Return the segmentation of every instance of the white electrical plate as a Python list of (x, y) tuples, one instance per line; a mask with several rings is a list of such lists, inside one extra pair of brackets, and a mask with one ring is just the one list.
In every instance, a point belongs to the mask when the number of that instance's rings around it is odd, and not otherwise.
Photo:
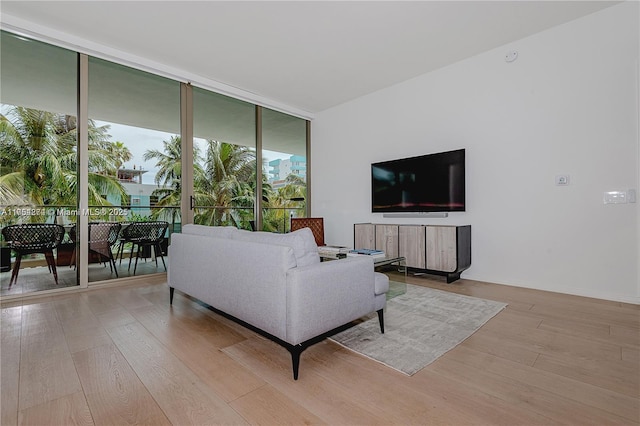
[(627, 203), (627, 195), (626, 191), (608, 191), (604, 193), (604, 204), (623, 204)]
[(555, 178), (555, 184), (558, 186), (564, 186), (569, 185), (569, 179), (570, 181), (569, 175), (557, 175)]

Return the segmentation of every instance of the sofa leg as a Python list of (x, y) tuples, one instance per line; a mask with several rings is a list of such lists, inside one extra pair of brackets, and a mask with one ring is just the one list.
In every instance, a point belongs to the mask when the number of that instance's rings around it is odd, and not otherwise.
[(384, 314), (383, 309), (381, 309), (377, 311), (379, 321), (381, 332), (383, 335), (384, 333)]
[(301, 352), (303, 351), (303, 347), (301, 345), (297, 345), (289, 348), (288, 348), (291, 354), (292, 359), (293, 375), (294, 380), (297, 380), (298, 378), (299, 365)]
[(174, 294), (174, 290), (176, 290), (172, 287), (170, 287), (170, 305), (172, 305), (173, 298)]

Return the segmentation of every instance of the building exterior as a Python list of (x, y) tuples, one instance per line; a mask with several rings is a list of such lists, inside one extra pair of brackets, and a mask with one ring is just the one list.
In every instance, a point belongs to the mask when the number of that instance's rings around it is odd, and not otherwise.
[[(133, 168), (129, 169), (122, 168), (118, 170), (118, 179), (126, 191), (129, 196), (128, 205), (122, 207), (128, 207), (132, 214), (143, 216), (150, 216), (152, 212), (151, 207), (155, 205), (157, 201), (157, 197), (152, 196), (153, 191), (159, 187), (153, 184), (142, 184), (142, 174), (146, 173), (146, 170)], [(109, 199), (109, 202), (115, 205), (121, 205), (120, 201)]]
[(293, 155), (286, 159), (279, 159), (273, 160), (268, 163), (270, 168), (269, 173), (269, 182), (275, 190), (285, 185), (286, 178), (290, 175), (294, 175), (299, 177), (306, 182), (306, 174), (307, 166), (306, 157), (297, 155)]

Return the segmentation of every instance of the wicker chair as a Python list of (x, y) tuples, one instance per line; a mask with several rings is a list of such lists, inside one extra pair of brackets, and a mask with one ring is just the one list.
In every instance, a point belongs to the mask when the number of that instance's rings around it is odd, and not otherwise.
[(131, 259), (135, 250), (136, 256), (133, 275), (136, 272), (138, 260), (144, 247), (153, 247), (156, 266), (158, 265), (157, 260), (159, 254), (166, 272), (166, 264), (163, 256), (162, 249), (160, 244), (169, 226), (168, 222), (160, 221), (157, 222), (133, 222), (122, 231), (122, 238), (125, 243), (132, 243), (131, 255), (129, 261), (129, 271), (131, 264)]
[(119, 259), (119, 264), (123, 263), (122, 262), (122, 258), (124, 254), (124, 246), (127, 242), (124, 236), (124, 235), (126, 228), (130, 226), (133, 222), (125, 221), (126, 222), (121, 222), (121, 226), (118, 238), (118, 247), (116, 251), (116, 259), (120, 258)]
[(68, 232), (69, 238), (73, 244), (73, 249), (69, 264), (69, 268), (74, 267), (75, 270), (76, 264), (76, 260), (77, 252), (76, 254), (77, 246), (77, 225), (73, 224), (71, 228), (70, 228)]
[(101, 259), (104, 258), (108, 260), (111, 271), (115, 272), (117, 278), (118, 274), (112, 250), (112, 246), (117, 242), (120, 231), (121, 225), (120, 223), (107, 222), (94, 222), (89, 224), (89, 250), (99, 255)]
[(60, 225), (54, 224), (34, 223), (36, 224), (25, 224), (11, 225), (2, 229), (2, 234), (9, 246), (16, 254), (16, 259), (9, 285), (9, 289), (16, 282), (21, 264), (21, 260), (23, 255), (38, 253), (44, 254), (49, 268), (49, 272), (53, 272), (55, 283), (58, 284), (58, 279), (53, 250), (58, 247), (64, 236), (65, 232), (64, 227)]
[(293, 231), (307, 227), (310, 228), (315, 238), (317, 246), (324, 246), (324, 229), (323, 218), (291, 218), (291, 231)]

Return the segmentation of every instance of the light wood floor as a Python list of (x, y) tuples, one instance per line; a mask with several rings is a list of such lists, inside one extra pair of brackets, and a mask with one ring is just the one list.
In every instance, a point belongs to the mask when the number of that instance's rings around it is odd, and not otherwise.
[[(172, 425), (231, 424), (433, 425), (533, 425), (566, 424), (583, 425), (638, 424), (640, 420), (640, 310), (638, 306), (464, 280), (448, 285), (436, 279), (408, 277), (410, 283), (506, 302), (508, 306), (466, 341), (410, 378), (325, 340), (302, 353), (299, 381), (292, 381), (289, 353), (283, 348), (219, 316), (177, 293), (172, 309), (168, 303), (168, 286), (164, 283), (109, 288), (3, 306), (1, 310), (1, 424), (69, 425), (73, 424), (120, 425), (133, 424)], [(403, 275), (392, 273), (393, 279), (402, 281)]]

